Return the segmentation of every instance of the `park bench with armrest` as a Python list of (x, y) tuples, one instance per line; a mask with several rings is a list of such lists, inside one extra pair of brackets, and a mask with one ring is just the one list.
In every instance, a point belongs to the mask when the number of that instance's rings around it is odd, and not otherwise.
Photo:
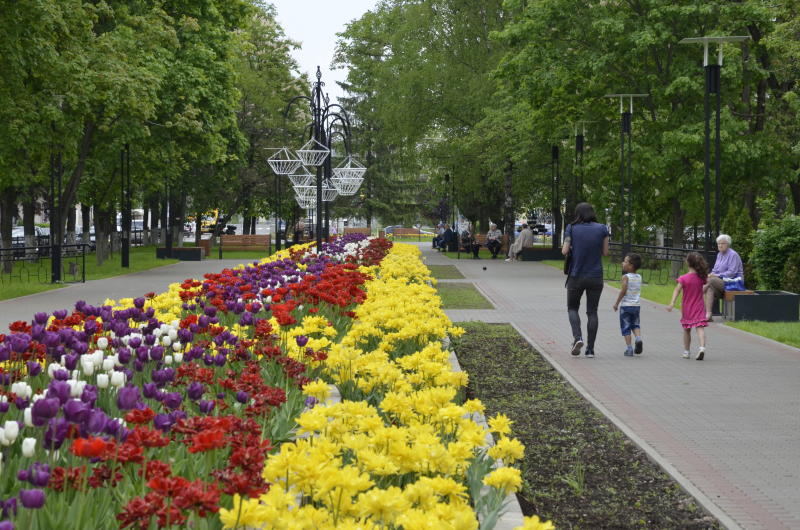
[(271, 235), (267, 234), (261, 235), (222, 235), (222, 243), (223, 251), (241, 251), (262, 250), (269, 253), (271, 242)]

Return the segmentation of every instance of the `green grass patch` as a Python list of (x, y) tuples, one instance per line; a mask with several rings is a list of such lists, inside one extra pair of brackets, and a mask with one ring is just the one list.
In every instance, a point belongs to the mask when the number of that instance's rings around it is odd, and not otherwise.
[(582, 396), (534, 349), (509, 325), (468, 322), (457, 324), (467, 332), (453, 342), (461, 367), (470, 374), (466, 397), (480, 399), (485, 405), (487, 418), (503, 412), (512, 420), (512, 434), (525, 445), (525, 458), (520, 464), (524, 485), (518, 496), (524, 514), (552, 521), (557, 528), (669, 528), (696, 529), (719, 528), (717, 521), (703, 513), (692, 498)]
[(494, 307), (475, 287), (472, 283), (466, 282), (462, 283), (439, 283), (437, 286), (438, 295), (442, 298), (443, 309), (493, 309)]
[[(451, 259), (473, 259), (473, 254), (461, 251), (460, 253), (456, 252), (442, 252), (441, 254)], [(491, 252), (484, 248), (479, 249), (479, 257), (483, 259), (491, 259)], [(505, 254), (504, 256), (501, 252), (496, 259), (500, 260), (505, 259)]]
[[(86, 274), (86, 281), (106, 278), (143, 271), (179, 262), (176, 260), (160, 260), (155, 258), (155, 247), (150, 246), (146, 247), (132, 247), (130, 251), (130, 268), (121, 267), (121, 254), (117, 252), (98, 267), (94, 253), (87, 253), (85, 258)], [(34, 264), (26, 263), (26, 267), (39, 269), (39, 277), (31, 277), (30, 281), (9, 281), (0, 287), (0, 300), (4, 300), (59, 288), (65, 286), (40, 283), (39, 278), (44, 279), (49, 278), (50, 258), (40, 260)], [(82, 265), (80, 259), (65, 259), (65, 268), (69, 262), (77, 263), (78, 268)], [(14, 265), (21, 266), (21, 262)]]
[(726, 325), (752, 333), (795, 347), (800, 348), (800, 322), (775, 322), (753, 321), (738, 321), (734, 322), (726, 322)]
[(464, 277), (462, 273), (453, 265), (428, 265), (428, 269), (429, 268), (433, 277), (439, 279), (463, 279)]
[[(270, 256), (272, 253), (265, 250), (249, 251), (227, 251), (223, 248), (222, 259), (241, 259), (245, 262), (257, 261), (263, 258)], [(209, 256), (204, 259), (217, 260), (219, 259), (218, 247), (212, 248)]]

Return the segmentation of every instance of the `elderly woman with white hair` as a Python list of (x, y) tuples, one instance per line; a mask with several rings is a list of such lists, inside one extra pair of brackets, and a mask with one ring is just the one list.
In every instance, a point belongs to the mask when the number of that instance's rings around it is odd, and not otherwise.
[(705, 290), (706, 316), (707, 320), (711, 320), (712, 316), (712, 309), (715, 298), (721, 298), (724, 294), (725, 290), (725, 279), (730, 280), (740, 278), (744, 282), (743, 264), (739, 254), (731, 248), (732, 241), (730, 236), (726, 234), (720, 234), (716, 240), (718, 251), (714, 265), (708, 277), (706, 292)]

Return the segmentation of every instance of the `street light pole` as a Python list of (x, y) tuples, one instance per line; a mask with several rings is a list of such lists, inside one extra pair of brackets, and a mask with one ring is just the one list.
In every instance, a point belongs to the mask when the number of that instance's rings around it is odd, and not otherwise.
[(130, 265), (131, 211), (130, 152), (128, 142), (120, 152), (120, 168), (122, 195), (121, 199), (122, 219), (121, 217), (122, 231), (121, 266), (128, 269)]
[[(632, 126), (633, 98), (645, 98), (649, 94), (640, 94), (629, 93), (625, 94), (609, 94), (604, 97), (619, 98), (620, 104), (620, 195), (619, 199), (620, 221), (620, 240), (624, 253), (628, 252), (632, 243), (632, 210), (633, 206), (632, 195), (633, 191), (632, 162)], [(629, 105), (626, 111), (624, 104), (625, 97), (629, 100)], [(626, 134), (628, 143), (627, 156), (625, 152)], [(625, 237), (627, 234), (627, 242)]]
[[(720, 222), (721, 200), (721, 144), (720, 131), (721, 121), (720, 117), (721, 103), (721, 68), (723, 61), (723, 43), (728, 42), (742, 42), (749, 39), (749, 36), (729, 36), (711, 37), (705, 36), (696, 38), (685, 38), (679, 41), (679, 44), (702, 44), (704, 49), (703, 62), (705, 73), (706, 89), (704, 95), (704, 117), (705, 121), (704, 156), (704, 167), (705, 241), (704, 247), (707, 252), (711, 252), (711, 244), (710, 179), (710, 95), (714, 93), (716, 97), (715, 142), (715, 186), (714, 209), (714, 239), (720, 234), (721, 228)], [(718, 57), (717, 64), (709, 64), (709, 43), (716, 43), (718, 47)]]
[(559, 183), (560, 179), (559, 168), (559, 147), (556, 145), (551, 145), (552, 177), (552, 191), (551, 195), (552, 199), (552, 230), (551, 243), (553, 249), (557, 249), (560, 238), (560, 210)]

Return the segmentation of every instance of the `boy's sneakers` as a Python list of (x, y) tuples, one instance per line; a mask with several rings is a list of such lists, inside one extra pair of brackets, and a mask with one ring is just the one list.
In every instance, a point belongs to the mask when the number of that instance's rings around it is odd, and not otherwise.
[(684, 351), (682, 355), (682, 358), (686, 359), (690, 359), (690, 352), (688, 351)]
[(588, 358), (594, 358), (595, 356), (594, 350), (586, 348), (588, 349), (585, 352), (585, 357)]
[(643, 350), (643, 344), (642, 340), (636, 340), (635, 342), (634, 353), (637, 354), (641, 354)]
[(697, 362), (698, 361), (702, 361), (704, 359), (705, 349), (706, 348), (700, 348), (696, 357)]
[(627, 347), (625, 351), (624, 352), (624, 356), (632, 356), (634, 355), (634, 351), (631, 347)]
[(581, 339), (577, 339), (573, 344), (571, 351), (571, 355), (576, 356), (580, 355), (580, 352), (584, 344), (584, 343)]

